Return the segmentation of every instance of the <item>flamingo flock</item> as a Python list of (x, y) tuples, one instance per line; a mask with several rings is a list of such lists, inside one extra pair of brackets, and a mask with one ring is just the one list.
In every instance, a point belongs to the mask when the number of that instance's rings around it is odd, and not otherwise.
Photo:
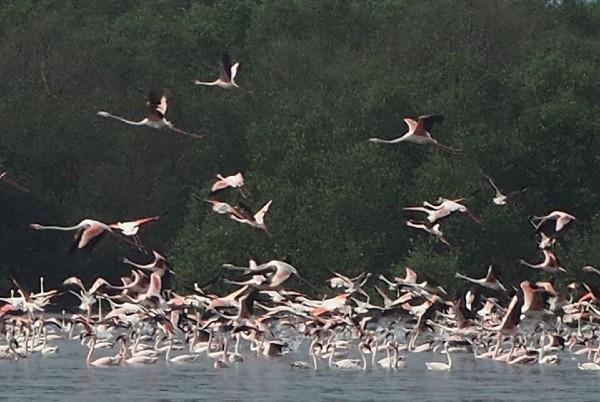
[[(433, 353), (424, 366), (427, 370), (451, 372), (454, 366), (452, 355), (470, 356), (474, 359), (486, 359), (509, 365), (551, 365), (574, 359), (581, 370), (600, 370), (600, 343), (596, 335), (600, 314), (598, 291), (584, 283), (557, 290), (554, 283), (522, 281), (516, 290), (501, 283), (490, 265), (484, 278), (477, 279), (456, 273), (456, 277), (469, 282), (469, 290), (456, 297), (449, 296), (445, 290), (417, 280), (417, 271), (407, 267), (405, 277), (375, 278), (366, 271), (353, 278), (334, 272), (327, 282), (337, 293), (327, 299), (314, 298), (290, 287), (294, 277), (303, 280), (296, 267), (285, 261), (274, 260), (261, 263), (251, 260), (247, 267), (227, 263), (223, 265), (224, 281), (238, 288), (224, 296), (211, 294), (196, 285), (193, 291), (179, 293), (163, 288), (163, 279), (171, 272), (166, 257), (153, 250), (154, 261), (146, 264), (123, 260), (133, 269), (118, 285), (99, 277), (88, 288), (79, 277), (68, 277), (60, 288), (45, 290), (41, 281), (39, 292), (27, 290), (14, 280), (16, 292), (0, 299), (4, 304), (0, 310), (4, 345), (0, 345), (0, 359), (19, 361), (37, 353), (46, 357), (58, 354), (60, 342), (73, 341), (87, 349), (85, 364), (91, 367), (143, 366), (162, 362), (167, 365), (208, 363), (216, 369), (229, 369), (249, 359), (259, 359), (301, 370), (407, 370), (407, 354)], [(53, 318), (45, 311), (55, 297), (63, 293), (73, 294), (80, 302), (78, 312)], [(369, 280), (379, 296), (378, 302), (368, 288)], [(587, 265), (584, 271), (597, 276), (599, 271)], [(290, 359), (306, 352), (307, 360)], [(436, 353), (446, 354), (446, 362), (437, 357)]]
[[(85, 364), (90, 367), (145, 366), (163, 361), (165, 365), (198, 364), (205, 360), (217, 370), (232, 369), (251, 357), (301, 370), (349, 370), (364, 371), (409, 369), (407, 354), (430, 352), (435, 354), (425, 365), (426, 370), (450, 372), (454, 369), (452, 355), (459, 354), (509, 365), (551, 365), (574, 359), (581, 370), (600, 370), (600, 339), (597, 335), (600, 312), (600, 291), (585, 283), (572, 283), (562, 289), (554, 279), (567, 272), (553, 250), (563, 232), (579, 219), (567, 212), (556, 210), (542, 216), (529, 216), (543, 256), (541, 263), (519, 259), (517, 264), (552, 275), (549, 281), (502, 282), (491, 264), (482, 278), (472, 278), (456, 271), (455, 277), (466, 282), (468, 290), (456, 296), (427, 281), (418, 282), (417, 270), (407, 267), (405, 277), (375, 276), (366, 270), (349, 277), (334, 271), (326, 283), (334, 293), (317, 296), (295, 290), (292, 283), (301, 281), (315, 292), (316, 288), (289, 259), (260, 262), (251, 259), (246, 266), (224, 262), (218, 280), (234, 289), (224, 295), (213, 294), (200, 285), (177, 292), (164, 286), (169, 275), (178, 275), (166, 257), (155, 250), (148, 250), (140, 238), (139, 231), (160, 219), (159, 215), (110, 223), (87, 218), (72, 226), (29, 224), (34, 231), (75, 231), (70, 252), (89, 251), (108, 234), (153, 257), (151, 261), (121, 260), (131, 271), (116, 284), (98, 276), (88, 287), (79, 276), (67, 277), (58, 288), (46, 290), (41, 277), (39, 293), (26, 289), (15, 278), (10, 296), (0, 298), (0, 359), (18, 361), (37, 353), (47, 357), (60, 353), (57, 341), (72, 341), (87, 349)], [(272, 235), (265, 221), (273, 199), (249, 206), (252, 201), (241, 171), (227, 176), (217, 174), (206, 201), (214, 212)], [(421, 230), (449, 248), (452, 244), (443, 234), (441, 224), (457, 215), (467, 216), (477, 225), (483, 222), (467, 207), (468, 197), (441, 198), (402, 208), (409, 215), (421, 214), (422, 220), (406, 219), (406, 227)], [(165, 117), (172, 93), (166, 89), (148, 94), (148, 115), (136, 122), (101, 110), (96, 114), (131, 125), (162, 129), (196, 138), (206, 137), (177, 128)], [(409, 132), (393, 140), (369, 139), (372, 143), (397, 144), (403, 142), (432, 146), (455, 154), (461, 150), (441, 144), (430, 135), (434, 125), (445, 121), (442, 115), (428, 114), (404, 119)], [(198, 85), (235, 89), (239, 64), (223, 53), (220, 76), (214, 82), (194, 81)], [(77, 311), (56, 317), (46, 311), (54, 298), (63, 294), (71, 294), (78, 302)], [(527, 188), (503, 194), (490, 176), (484, 176), (494, 192), (493, 204), (503, 206)], [(19, 190), (29, 192), (3, 173), (0, 180)], [(306, 355), (307, 360), (289, 361), (288, 354)], [(586, 265), (584, 272), (600, 276), (600, 270)], [(228, 191), (237, 201), (222, 201)], [(446, 362), (439, 361), (439, 353), (445, 354)]]

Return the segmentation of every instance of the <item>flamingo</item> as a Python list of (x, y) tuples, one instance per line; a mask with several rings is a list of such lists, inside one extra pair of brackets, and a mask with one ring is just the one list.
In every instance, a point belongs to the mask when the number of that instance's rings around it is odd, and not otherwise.
[(522, 259), (517, 260), (519, 263), (535, 269), (540, 269), (546, 272), (552, 273), (563, 272), (567, 272), (565, 268), (561, 267), (555, 255), (550, 251), (546, 249), (542, 249), (545, 259), (541, 263), (537, 264), (532, 264), (527, 262)]
[(112, 228), (108, 225), (99, 221), (91, 219), (84, 219), (76, 225), (68, 227), (54, 226), (49, 226), (41, 225), (36, 223), (30, 224), (30, 227), (35, 230), (47, 230), (70, 231), (76, 231), (75, 239), (69, 251), (73, 252), (84, 248), (87, 246), (89, 250), (94, 247), (105, 235), (107, 233), (112, 233)]
[(237, 174), (224, 177), (220, 174), (217, 174), (216, 176), (218, 180), (212, 185), (211, 189), (211, 193), (214, 193), (229, 187), (234, 188), (238, 188), (243, 197), (246, 198), (245, 194), (242, 189), (242, 187), (244, 184), (244, 178), (241, 172), (238, 172)]
[(147, 270), (162, 276), (167, 272), (174, 273), (171, 269), (171, 265), (164, 256), (157, 252), (158, 251), (153, 250), (152, 252), (154, 259), (151, 263), (145, 264), (139, 264), (132, 261), (126, 258), (123, 258), (122, 261), (124, 263), (140, 269)]
[(205, 201), (211, 204), (212, 206), (212, 210), (218, 214), (228, 214), (232, 215), (238, 213), (236, 209), (227, 203), (225, 202), (217, 201), (219, 200), (206, 199)]
[(508, 198), (523, 192), (527, 191), (527, 188), (525, 187), (517, 191), (511, 192), (506, 195), (501, 192), (494, 182), (491, 177), (485, 176), (488, 182), (492, 188), (495, 192), (495, 196), (492, 200), (494, 204), (501, 206), (506, 204)]
[(247, 224), (251, 226), (262, 230), (269, 235), (271, 235), (264, 221), (265, 216), (272, 202), (272, 199), (265, 204), (252, 216), (248, 209), (243, 203), (239, 203), (239, 207), (234, 208), (236, 212), (230, 214), (230, 218), (238, 222)]
[(119, 222), (109, 225), (111, 228), (120, 230), (121, 234), (128, 236), (136, 236), (138, 232), (141, 225), (149, 222), (159, 220), (161, 216), (151, 216), (153, 217), (141, 218), (133, 221), (125, 222)]
[(320, 355), (322, 346), (318, 341), (316, 336), (312, 341), (309, 347), (309, 354), (312, 358), (312, 364), (304, 361), (295, 361), (290, 363), (291, 368), (306, 369), (311, 369), (318, 370), (318, 362), (317, 355)]
[(480, 279), (476, 279), (468, 277), (459, 273), (455, 273), (455, 277), (460, 278), (479, 285), (493, 290), (506, 291), (506, 288), (499, 282), (494, 273), (492, 265), (490, 265), (487, 274), (485, 278)]
[(92, 340), (89, 346), (89, 351), (87, 357), (86, 362), (88, 366), (103, 367), (120, 366), (124, 359), (124, 355), (121, 350), (116, 356), (108, 356), (99, 358), (95, 360), (92, 360), (92, 355), (95, 348), (96, 342), (96, 335), (88, 333), (85, 337), (91, 336)]
[(440, 224), (438, 223), (430, 227), (426, 224), (421, 222), (416, 222), (409, 220), (405, 222), (407, 226), (423, 230), (431, 235), (441, 242), (450, 247), (450, 243), (443, 237), (443, 233), (440, 229)]
[(447, 344), (444, 351), (447, 357), (448, 361), (448, 363), (436, 362), (426, 362), (426, 366), (428, 370), (433, 371), (451, 371), (452, 366), (452, 362), (448, 349)]
[(418, 122), (410, 118), (405, 118), (404, 122), (408, 125), (409, 131), (402, 136), (391, 140), (385, 140), (377, 138), (370, 138), (369, 141), (375, 143), (395, 144), (401, 142), (411, 142), (422, 145), (430, 144), (447, 151), (458, 152), (459, 150), (443, 145), (433, 138), (429, 132), (432, 128), (434, 123), (441, 123), (444, 119), (444, 117), (440, 115), (423, 115), (418, 117)]
[(105, 111), (100, 111), (96, 113), (102, 117), (106, 117), (115, 119), (130, 125), (140, 126), (144, 125), (152, 128), (159, 129), (166, 128), (176, 133), (189, 136), (196, 138), (204, 138), (207, 134), (199, 134), (191, 133), (181, 129), (177, 128), (169, 121), (165, 117), (167, 110), (167, 103), (172, 97), (171, 92), (167, 89), (163, 89), (160, 94), (156, 92), (152, 91), (149, 94), (147, 104), (150, 109), (146, 117), (139, 121), (132, 121), (112, 114)]
[(519, 300), (516, 294), (511, 300), (511, 301), (500, 324), (494, 327), (489, 328), (484, 326), (484, 329), (496, 332), (498, 333), (498, 347), (502, 336), (513, 336), (517, 335), (520, 331), (518, 327), (518, 324), (520, 320), (520, 309), (518, 305)]
[(191, 354), (184, 354), (173, 357), (171, 357), (171, 351), (173, 347), (173, 339), (174, 338), (170, 337), (167, 352), (165, 358), (167, 362), (179, 364), (186, 363), (190, 363), (195, 361), (199, 358), (199, 354), (195, 353)]
[(404, 207), (403, 210), (423, 212), (427, 214), (427, 221), (432, 224), (441, 219), (450, 215), (452, 213), (445, 209), (434, 209), (434, 210), (424, 207)]
[(1, 180), (19, 190), (25, 192), (29, 193), (29, 190), (12, 180), (7, 177), (8, 172), (5, 171), (0, 174), (0, 180)]
[(108, 225), (113, 229), (119, 230), (122, 235), (133, 238), (134, 243), (138, 245), (138, 249), (142, 250), (142, 245), (137, 234), (141, 225), (145, 224), (149, 222), (160, 220), (160, 216), (154, 216), (150, 217), (142, 218), (132, 221), (124, 222), (119, 222), (112, 224)]
[(225, 89), (240, 88), (235, 81), (235, 78), (237, 74), (237, 70), (239, 66), (239, 62), (232, 64), (229, 54), (225, 51), (222, 55), (222, 63), (220, 69), (220, 73), (219, 78), (214, 81), (210, 82), (203, 82), (196, 79), (194, 83), (197, 85), (218, 86)]
[(544, 224), (552, 220), (555, 220), (554, 232), (558, 232), (565, 228), (571, 221), (575, 221), (576, 217), (566, 212), (560, 211), (553, 211), (547, 215), (543, 216), (534, 216), (530, 217), (530, 220), (538, 232)]
[(91, 287), (87, 291), (80, 278), (76, 277), (69, 277), (63, 281), (63, 285), (77, 285), (80, 289), (80, 293), (75, 292), (71, 290), (68, 291), (79, 299), (81, 303), (78, 307), (80, 310), (87, 311), (88, 320), (91, 315), (92, 306), (96, 303), (97, 299), (94, 295), (104, 286), (112, 286), (106, 280), (100, 277), (95, 280)]
[(370, 296), (366, 293), (362, 287), (368, 280), (372, 274), (369, 272), (364, 272), (357, 276), (353, 278), (351, 278), (334, 271), (331, 271), (334, 276), (326, 281), (329, 282), (331, 288), (343, 288), (345, 292), (350, 294), (356, 292), (361, 294), (366, 297), (367, 302), (369, 302)]
[(271, 260), (269, 262), (259, 265), (254, 268), (243, 267), (239, 267), (229, 264), (223, 264), (224, 268), (228, 269), (245, 271), (245, 274), (250, 274), (254, 277), (247, 282), (242, 282), (226, 281), (229, 283), (242, 286), (249, 285), (255, 286), (261, 290), (277, 290), (281, 288), (284, 282), (288, 280), (293, 274), (301, 280), (310, 285), (305, 279), (300, 276), (296, 268), (286, 262), (277, 260)]
[(543, 249), (551, 248), (556, 242), (556, 238), (552, 236), (549, 236), (542, 232), (540, 232), (540, 240), (538, 244), (538, 248)]
[(452, 200), (441, 197), (439, 197), (437, 201), (440, 205), (434, 205), (426, 201), (422, 203), (426, 207), (431, 208), (435, 210), (447, 211), (447, 215), (456, 212), (466, 213), (472, 220), (478, 224), (481, 224), (480, 220), (475, 217), (468, 209), (465, 205), (461, 204), (460, 201), (463, 201), (463, 198)]
[(367, 360), (365, 356), (365, 352), (371, 352), (371, 348), (363, 342), (359, 342), (358, 347), (362, 361), (362, 365), (360, 364), (360, 360), (354, 359), (345, 359), (336, 361), (332, 361), (335, 354), (335, 343), (333, 343), (333, 349), (329, 356), (329, 367), (333, 367), (346, 370), (367, 370)]

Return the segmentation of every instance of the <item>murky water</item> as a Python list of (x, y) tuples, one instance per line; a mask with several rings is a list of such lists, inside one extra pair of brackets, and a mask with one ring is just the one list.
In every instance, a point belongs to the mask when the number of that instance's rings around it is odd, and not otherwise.
[[(277, 360), (267, 360), (248, 355), (245, 362), (234, 365), (228, 369), (216, 370), (205, 355), (195, 363), (182, 365), (166, 364), (163, 359), (153, 366), (143, 367), (87, 368), (85, 362), (86, 349), (75, 342), (62, 342), (57, 357), (44, 357), (38, 354), (16, 362), (0, 361), (2, 389), (1, 400), (56, 401), (145, 400), (150, 401), (227, 400), (316, 401), (385, 401), (389, 400), (434, 401), (551, 401), (568, 400), (589, 401), (598, 400), (598, 383), (600, 372), (585, 372), (577, 369), (576, 363), (568, 354), (564, 354), (562, 363), (556, 366), (511, 367), (504, 364), (483, 360), (475, 360), (469, 355), (453, 354), (453, 369), (450, 373), (430, 372), (425, 367), (424, 361), (445, 361), (445, 355), (427, 353), (407, 355), (407, 369), (392, 372), (381, 369), (353, 372), (328, 369), (324, 360), (319, 371), (291, 369), (289, 362), (296, 360), (307, 360), (306, 354), (291, 354)], [(96, 355), (111, 354), (109, 350)]]

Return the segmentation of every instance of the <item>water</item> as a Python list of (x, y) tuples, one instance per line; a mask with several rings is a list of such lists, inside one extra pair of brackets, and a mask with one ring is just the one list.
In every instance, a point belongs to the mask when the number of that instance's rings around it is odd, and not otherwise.
[[(166, 364), (163, 359), (155, 365), (146, 367), (87, 368), (85, 362), (86, 349), (75, 342), (62, 342), (57, 357), (44, 357), (37, 354), (16, 362), (0, 361), (2, 392), (0, 399), (14, 401), (101, 401), (112, 400), (181, 401), (205, 400), (232, 401), (244, 400), (297, 401), (483, 401), (598, 400), (595, 393), (600, 372), (579, 371), (569, 354), (562, 354), (563, 362), (556, 366), (536, 366), (512, 367), (502, 363), (474, 359), (469, 355), (453, 354), (453, 370), (448, 373), (427, 371), (424, 361), (446, 361), (445, 355), (428, 353), (407, 355), (407, 368), (396, 372), (379, 369), (362, 372), (352, 372), (327, 369), (325, 360), (319, 371), (291, 369), (289, 362), (296, 360), (307, 360), (306, 354), (289, 355), (277, 360), (267, 360), (248, 355), (246, 361), (223, 370), (215, 370), (207, 357), (203, 356), (195, 363), (182, 365)], [(95, 353), (94, 357), (112, 353), (108, 351)]]

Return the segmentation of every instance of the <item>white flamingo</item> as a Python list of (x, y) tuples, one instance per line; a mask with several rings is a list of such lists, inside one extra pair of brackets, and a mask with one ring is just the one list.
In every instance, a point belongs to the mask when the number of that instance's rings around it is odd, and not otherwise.
[(495, 195), (492, 200), (494, 204), (501, 206), (506, 204), (508, 198), (520, 193), (527, 191), (526, 187), (516, 191), (506, 194), (506, 195), (501, 192), (494, 182), (491, 177), (485, 176), (488, 182), (492, 188), (495, 192)]
[(444, 351), (447, 357), (448, 361), (448, 363), (436, 362), (426, 362), (426, 366), (428, 370), (433, 371), (451, 371), (452, 367), (452, 362), (448, 349), (447, 344)]
[(219, 78), (214, 81), (210, 82), (204, 82), (197, 80), (195, 82), (196, 85), (217, 86), (225, 89), (240, 88), (235, 81), (235, 78), (237, 74), (237, 70), (239, 66), (239, 62), (232, 64), (230, 57), (227, 52), (224, 52), (222, 56), (222, 63), (220, 69), (220, 73)]
[(206, 134), (196, 134), (177, 128), (169, 121), (165, 117), (167, 110), (167, 104), (172, 96), (169, 90), (163, 89), (162, 93), (150, 92), (147, 103), (149, 107), (149, 112), (145, 118), (139, 121), (132, 121), (105, 111), (100, 111), (96, 113), (100, 116), (115, 119), (127, 124), (137, 126), (146, 126), (157, 129), (161, 129), (166, 128), (176, 133), (189, 136), (196, 138), (204, 138)]
[(450, 247), (450, 243), (443, 237), (443, 233), (440, 229), (440, 224), (438, 223), (430, 227), (424, 223), (419, 222), (415, 222), (411, 220), (406, 221), (407, 226), (423, 230), (431, 235), (441, 242)]

